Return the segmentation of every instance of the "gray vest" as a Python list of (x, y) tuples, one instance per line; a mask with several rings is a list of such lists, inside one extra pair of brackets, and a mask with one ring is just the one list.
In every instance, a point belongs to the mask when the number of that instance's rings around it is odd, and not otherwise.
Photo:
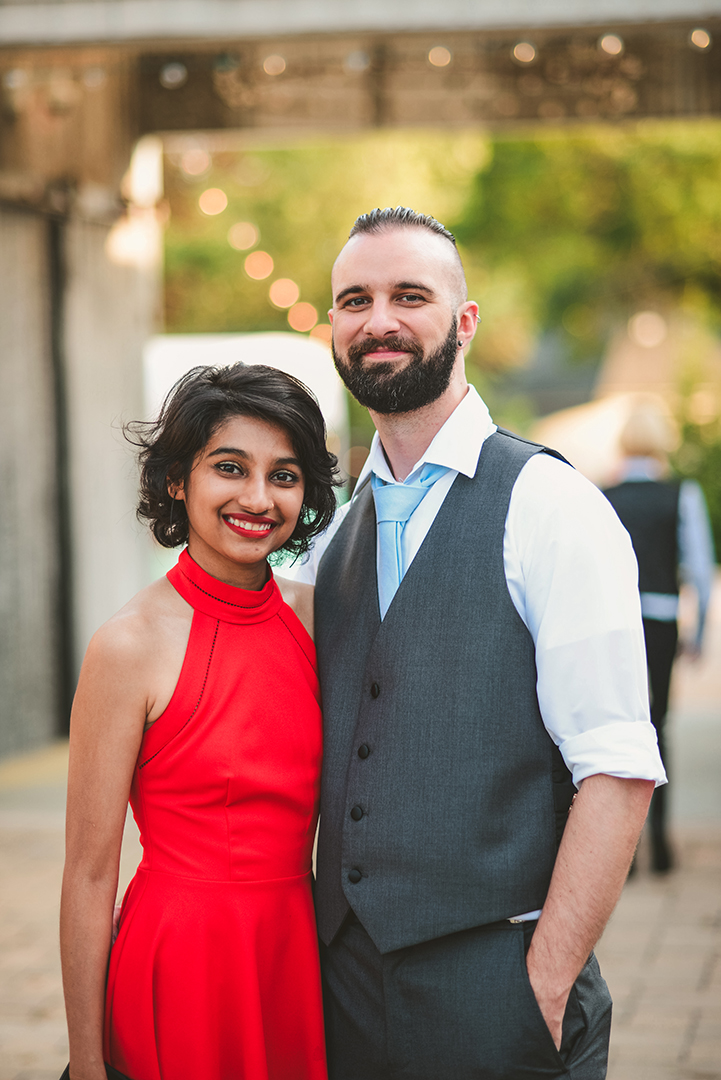
[(485, 441), (474, 479), (459, 474), (381, 623), (377, 598), (375, 513), (370, 485), (359, 495), (321, 561), (316, 589), (317, 646), (324, 707), (324, 759), (316, 900), (320, 937), (330, 943), (351, 907), (382, 953), (542, 907), (573, 790), (568, 770), (543, 725), (538, 706), (533, 640), (510, 599), (504, 572), (503, 535), (511, 491), (522, 466), (542, 448), (498, 431)]

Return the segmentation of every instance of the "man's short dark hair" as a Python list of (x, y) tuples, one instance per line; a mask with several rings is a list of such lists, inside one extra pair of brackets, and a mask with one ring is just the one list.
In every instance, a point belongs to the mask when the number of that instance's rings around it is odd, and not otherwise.
[(395, 208), (387, 207), (383, 209), (377, 208), (368, 213), (360, 215), (356, 220), (349, 234), (349, 239), (359, 233), (369, 233), (380, 232), (393, 227), (421, 227), (440, 235), (452, 243), (456, 248), (456, 241), (454, 236), (445, 226), (432, 216), (419, 213), (410, 208), (399, 206)]
[(178, 380), (168, 394), (155, 421), (130, 423), (125, 429), (126, 437), (139, 449), (140, 489), (137, 517), (147, 522), (159, 544), (170, 549), (188, 542), (189, 524), (184, 501), (170, 497), (168, 485), (187, 481), (197, 456), (206, 446), (219, 426), (232, 417), (243, 416), (267, 422), (285, 431), (298, 458), (304, 479), (303, 505), (295, 530), (281, 549), (297, 556), (307, 550), (311, 539), (330, 524), (336, 510), (337, 458), (326, 449), (326, 434), (323, 416), (315, 398), (299, 379), (269, 366), (237, 363), (227, 367), (199, 366), (192, 369)]
[(456, 303), (465, 302), (468, 298), (467, 286), (462, 263), (454, 235), (441, 223), (432, 216), (416, 212), (410, 208), (399, 206), (395, 208), (375, 209), (357, 218), (349, 234), (349, 240), (360, 234), (379, 234), (395, 228), (420, 228), (439, 236), (451, 243), (452, 258), (455, 263), (455, 279), (454, 291)]

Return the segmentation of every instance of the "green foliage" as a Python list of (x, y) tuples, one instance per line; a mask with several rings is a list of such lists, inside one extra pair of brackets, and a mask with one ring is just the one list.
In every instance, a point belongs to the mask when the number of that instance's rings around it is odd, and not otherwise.
[[(577, 358), (600, 357), (609, 329), (641, 307), (680, 307), (721, 325), (721, 124), (714, 120), (679, 124), (647, 122), (632, 126), (574, 128), (492, 139), (478, 132), (380, 131), (353, 138), (336, 138), (215, 153), (209, 174), (196, 179), (183, 174), (180, 155), (170, 156), (165, 180), (172, 215), (166, 243), (166, 325), (172, 331), (287, 329), (286, 313), (270, 304), (267, 287), (276, 276), (293, 278), (324, 321), (329, 302), (329, 269), (356, 215), (375, 206), (403, 204), (429, 211), (452, 228), (460, 241), (471, 292), (481, 303), (483, 323), (471, 358), (480, 370), (501, 370), (527, 361), (539, 332), (560, 326)], [(260, 229), (259, 247), (270, 253), (276, 266), (270, 280), (252, 281), (242, 270), (246, 253), (235, 251), (226, 240), (231, 224), (248, 220)], [(224, 213), (208, 218), (198, 208), (198, 196), (209, 186), (223, 189), (230, 203)]]
[[(166, 240), (166, 328), (173, 332), (288, 330), (287, 313), (270, 303), (268, 287), (277, 277), (292, 278), (323, 321), (330, 302), (330, 268), (356, 216), (376, 206), (404, 204), (435, 215), (457, 234), (472, 296), (479, 299), (483, 320), (469, 357), (469, 377), (488, 398), (499, 420), (524, 429), (532, 418), (532, 405), (523, 395), (494, 401), (504, 371), (526, 363), (541, 332), (554, 331), (576, 361), (590, 364), (602, 356), (609, 331), (641, 308), (682, 311), (715, 331), (721, 326), (721, 122), (708, 120), (679, 123), (643, 122), (635, 125), (540, 129), (511, 137), (478, 132), (378, 131), (346, 138), (327, 138), (282, 145), (256, 145), (214, 154), (210, 170), (200, 177), (188, 177), (179, 154), (167, 158), (166, 188), (171, 214)], [(721, 432), (716, 421), (701, 424), (683, 419), (684, 443), (675, 463), (681, 474), (697, 477), (705, 489), (721, 551)], [(248, 252), (233, 250), (227, 239), (232, 224), (243, 221), (257, 226), (260, 236), (256, 246), (274, 259), (274, 272), (266, 280), (254, 281), (242, 269)], [(221, 188), (229, 198), (226, 211), (210, 218), (199, 210), (198, 197), (209, 187)], [(366, 411), (351, 403), (353, 442), (368, 442), (373, 429)]]
[[(214, 154), (210, 171), (199, 179), (185, 176), (179, 155), (170, 155), (166, 170), (166, 191), (172, 216), (166, 236), (166, 330), (173, 332), (288, 330), (286, 312), (274, 307), (268, 297), (269, 284), (277, 277), (290, 278), (300, 286), (302, 300), (314, 304), (323, 322), (330, 303), (330, 269), (357, 215), (377, 206), (401, 204), (422, 207), (442, 220), (460, 212), (470, 180), (488, 153), (487, 139), (480, 133), (440, 134), (383, 131), (352, 139), (328, 139), (280, 147), (264, 147)], [(271, 278), (253, 282), (242, 269), (247, 252), (234, 251), (227, 239), (230, 227), (237, 221), (251, 222), (261, 232), (257, 248), (267, 251), (275, 262)], [(211, 186), (222, 189), (228, 197), (227, 210), (210, 218), (199, 210), (198, 197)]]
[(484, 302), (484, 289), (479, 290), (483, 315), (495, 319), (493, 288), (499, 280), (513, 280), (522, 298), (515, 313), (534, 332), (562, 326), (579, 357), (599, 354), (611, 325), (644, 307), (682, 308), (721, 324), (721, 126), (716, 120), (681, 124), (642, 123), (634, 127), (596, 127), (493, 140), (491, 156), (475, 177), (464, 209), (451, 226), (473, 259), (477, 272), (485, 270), (490, 304)]
[(707, 505), (713, 533), (717, 560), (721, 557), (721, 422), (717, 419), (704, 423), (698, 423), (686, 417), (681, 429), (681, 445), (672, 460), (673, 469), (679, 476), (697, 480), (703, 490)]

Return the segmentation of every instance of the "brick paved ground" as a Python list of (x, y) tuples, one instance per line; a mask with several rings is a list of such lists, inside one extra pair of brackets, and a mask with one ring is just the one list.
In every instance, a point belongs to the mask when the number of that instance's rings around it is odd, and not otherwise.
[[(671, 733), (674, 768), (672, 805), (678, 869), (663, 879), (647, 871), (645, 846), (640, 849), (638, 874), (628, 885), (597, 952), (616, 1003), (609, 1080), (721, 1080), (721, 601), (718, 596), (707, 657), (701, 667), (678, 665)], [(57, 1080), (68, 1059), (57, 947), (58, 894), (62, 867), (65, 745), (60, 744), (24, 757), (0, 761), (0, 1080)], [(120, 883), (129, 881), (139, 851), (132, 827), (128, 832)]]
[(625, 886), (623, 897), (599, 945), (598, 954), (615, 1002), (609, 1080), (721, 1080), (721, 589), (717, 584), (705, 658), (700, 666), (678, 662), (674, 678), (674, 706), (670, 719), (671, 801), (679, 869), (663, 878), (643, 871), (648, 857), (643, 843), (639, 853), (640, 873)]

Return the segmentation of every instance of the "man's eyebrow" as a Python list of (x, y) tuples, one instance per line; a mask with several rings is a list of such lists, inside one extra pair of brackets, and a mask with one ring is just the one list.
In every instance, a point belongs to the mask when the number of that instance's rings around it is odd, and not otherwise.
[(341, 290), (335, 297), (336, 304), (350, 294), (365, 292), (369, 291), (368, 287), (364, 285), (353, 285)]
[(398, 290), (411, 291), (421, 291), (429, 295), (434, 296), (435, 292), (430, 286), (417, 282), (399, 282), (393, 287)]
[[(435, 291), (429, 286), (418, 282), (402, 281), (396, 283), (392, 286), (393, 290), (417, 291), (421, 291), (430, 296), (436, 296)], [(359, 284), (347, 287), (339, 292), (334, 299), (336, 304), (349, 295), (371, 291), (368, 286)]]

